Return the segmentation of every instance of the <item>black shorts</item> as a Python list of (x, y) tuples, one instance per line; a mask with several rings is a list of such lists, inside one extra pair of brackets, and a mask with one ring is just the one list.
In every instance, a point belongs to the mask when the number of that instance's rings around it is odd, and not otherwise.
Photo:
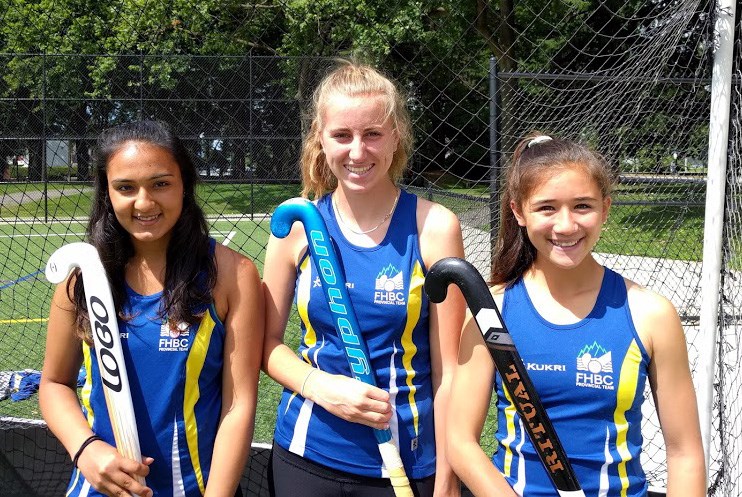
[[(268, 474), (270, 493), (271, 497), (293, 497), (301, 495), (316, 497), (394, 497), (394, 492), (389, 479), (359, 476), (330, 468), (313, 462), (290, 452), (274, 442), (271, 458), (271, 462), (268, 467)], [(417, 497), (432, 497), (435, 481), (435, 474), (422, 479), (410, 479), (413, 494)]]

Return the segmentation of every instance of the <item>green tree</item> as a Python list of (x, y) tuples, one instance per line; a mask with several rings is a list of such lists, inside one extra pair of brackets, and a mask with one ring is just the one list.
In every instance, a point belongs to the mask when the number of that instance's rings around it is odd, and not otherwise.
[[(4, 82), (3, 95), (17, 98), (9, 110), (16, 118), (3, 121), (3, 135), (15, 134), (52, 137), (56, 135), (76, 136), (75, 143), (83, 176), (87, 176), (87, 122), (90, 112), (90, 104), (78, 97), (94, 92), (90, 79), (86, 77), (88, 61), (85, 57), (55, 54), (98, 53), (101, 48), (97, 36), (105, 31), (108, 15), (107, 9), (98, 2), (83, 0), (73, 0), (65, 2), (43, 1), (29, 2), (10, 0), (0, 27), (3, 52), (17, 54), (9, 59), (3, 77)], [(44, 143), (40, 140), (30, 142), (29, 180), (42, 179), (42, 160)], [(41, 108), (43, 99), (51, 99), (55, 103), (46, 109)], [(26, 54), (50, 54), (45, 56), (35, 56)]]

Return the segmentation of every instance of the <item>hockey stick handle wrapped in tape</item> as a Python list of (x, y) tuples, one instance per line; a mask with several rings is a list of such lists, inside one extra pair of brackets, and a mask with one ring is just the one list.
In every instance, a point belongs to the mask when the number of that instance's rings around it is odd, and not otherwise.
[[(46, 278), (53, 284), (62, 283), (76, 266), (81, 270), (95, 352), (106, 403), (110, 418), (117, 450), (124, 456), (138, 462), (142, 461), (137, 428), (125, 364), (121, 345), (116, 312), (107, 276), (95, 246), (82, 242), (74, 242), (57, 249), (48, 260), (45, 271)], [(139, 481), (144, 485), (144, 478), (138, 477)]]
[(452, 283), (459, 287), (482, 335), (504, 385), (511, 397), (535, 448), (560, 497), (584, 497), (584, 494), (558, 437), (535, 389), (486, 283), (473, 265), (461, 258), (452, 257), (442, 259), (433, 264), (426, 275), (424, 288), (431, 301), (437, 303), (445, 300), (448, 286)]
[[(301, 222), (307, 239), (309, 252), (318, 270), (320, 281), (332, 314), (335, 328), (345, 347), (346, 356), (352, 373), (355, 378), (365, 383), (376, 386), (376, 380), (370, 364), (368, 349), (362, 335), (346, 286), (345, 278), (336, 253), (323, 218), (315, 205), (307, 199), (293, 198), (281, 203), (273, 213), (270, 226), (274, 236), (281, 238), (287, 237), (295, 220)], [(397, 447), (389, 429), (381, 430), (375, 429), (374, 432), (382, 458), (397, 497), (412, 497), (413, 494)]]

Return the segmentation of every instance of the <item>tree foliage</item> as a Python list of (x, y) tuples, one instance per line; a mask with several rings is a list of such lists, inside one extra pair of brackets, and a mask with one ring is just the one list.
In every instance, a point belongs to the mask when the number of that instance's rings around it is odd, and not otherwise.
[[(418, 138), (418, 156), (427, 167), (453, 169), (462, 177), (481, 178), (489, 161), (488, 58), (496, 58), (500, 71), (605, 72), (621, 66), (633, 46), (664, 26), (649, 20), (653, 12), (679, 0), (648, 3), (639, 0), (397, 0), (388, 3), (371, 0), (171, 0), (162, 3), (143, 0), (8, 0), (0, 14), (0, 51), (5, 61), (0, 93), (15, 100), (0, 107), (1, 135), (72, 136), (83, 149), (101, 127), (136, 117), (162, 117), (162, 113), (174, 114), (209, 156), (214, 150), (207, 137), (299, 133), (297, 103), (302, 106), (329, 63), (319, 57), (353, 57), (376, 65), (395, 77), (409, 96)], [(505, 80), (500, 89), (503, 128), (517, 135), (518, 121), (509, 104), (520, 89), (516, 80)], [(286, 56), (280, 64), (258, 62), (245, 64), (244, 56)], [(233, 142), (239, 162), (247, 167), (251, 159), (246, 143)], [(690, 68), (704, 52), (693, 48), (678, 53)], [(280, 117), (279, 105), (266, 103), (281, 101), (297, 115), (293, 124)], [(689, 31), (689, 45), (709, 34)], [(275, 142), (266, 153), (275, 154), (284, 142)], [(218, 61), (204, 58), (218, 54)]]

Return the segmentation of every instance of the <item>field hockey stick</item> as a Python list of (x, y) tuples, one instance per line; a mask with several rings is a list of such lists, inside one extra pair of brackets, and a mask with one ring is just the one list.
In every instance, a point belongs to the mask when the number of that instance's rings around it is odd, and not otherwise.
[(430, 300), (437, 303), (442, 302), (445, 298), (449, 284), (454, 283), (460, 288), (468, 305), (502, 380), (525, 426), (527, 432), (546, 470), (560, 497), (584, 497), (584, 494), (558, 437), (535, 389), (486, 283), (473, 265), (460, 258), (450, 257), (439, 260), (430, 267), (425, 279), (424, 288)]
[[(82, 242), (75, 242), (63, 246), (55, 251), (47, 262), (45, 273), (47, 279), (54, 284), (62, 283), (75, 266), (81, 269), (95, 351), (106, 404), (108, 410), (117, 449), (123, 456), (138, 462), (142, 461), (137, 428), (125, 364), (122, 352), (116, 312), (106, 273), (96, 249), (92, 245)], [(138, 481), (144, 485), (144, 478), (137, 476)]]
[[(376, 387), (376, 381), (370, 365), (368, 349), (362, 335), (347, 290), (344, 276), (324, 221), (316, 206), (311, 202), (302, 198), (292, 198), (280, 204), (273, 213), (270, 226), (274, 237), (283, 238), (288, 235), (294, 222), (298, 220), (302, 223), (308, 243), (309, 252), (319, 271), (320, 280), (334, 320), (336, 330), (344, 345), (347, 359), (354, 378)], [(394, 442), (391, 430), (373, 429), (383, 462), (388, 472), (396, 497), (412, 497), (413, 495), (398, 449)]]

